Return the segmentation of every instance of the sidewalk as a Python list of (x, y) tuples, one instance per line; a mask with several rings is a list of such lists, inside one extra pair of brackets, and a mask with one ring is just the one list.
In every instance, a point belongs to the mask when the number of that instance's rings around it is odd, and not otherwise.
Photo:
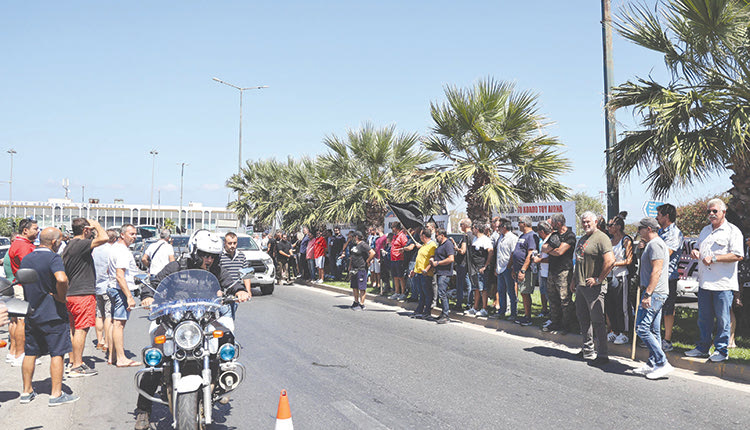
[[(675, 367), (692, 371), (699, 375), (712, 376), (736, 382), (750, 384), (750, 365), (723, 362), (719, 363), (714, 363), (704, 359), (686, 357), (680, 352), (666, 352), (670, 364)], [(511, 321), (490, 319), (483, 317), (476, 317), (452, 312), (450, 319), (467, 323), (473, 324), (519, 336), (532, 337), (547, 340), (573, 348), (581, 348), (581, 336), (577, 334), (560, 335), (543, 332), (536, 326), (521, 326)], [(416, 308), (416, 304), (394, 300), (378, 295), (368, 294), (366, 300), (412, 310)], [(617, 345), (610, 343), (608, 347), (610, 356), (630, 358), (631, 354), (631, 344)], [(309, 286), (343, 294), (350, 294), (352, 290), (325, 284), (320, 284), (297, 280)], [(643, 348), (636, 348), (636, 360), (646, 361), (648, 357), (648, 350)], [(434, 316), (439, 316), (439, 311), (433, 310)]]

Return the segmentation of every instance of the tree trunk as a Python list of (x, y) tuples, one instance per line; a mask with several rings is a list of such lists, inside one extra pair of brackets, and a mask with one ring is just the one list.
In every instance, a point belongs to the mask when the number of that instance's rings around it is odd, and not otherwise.
[(730, 176), (733, 186), (729, 191), (732, 197), (729, 203), (729, 208), (734, 211), (739, 219), (738, 226), (746, 238), (750, 233), (750, 166), (743, 163), (738, 163), (729, 167), (735, 172)]
[(377, 227), (379, 226), (383, 226), (385, 214), (387, 213), (387, 209), (382, 205), (378, 203), (372, 202), (365, 202), (365, 214), (367, 226), (373, 226)]
[(465, 197), (465, 200), (467, 204), (467, 216), (471, 219), (473, 223), (478, 222), (487, 223), (490, 218), (490, 209), (488, 205), (486, 205), (478, 195), (478, 190), (483, 186), (489, 183), (489, 177), (483, 172), (478, 171), (474, 174), (471, 185)]

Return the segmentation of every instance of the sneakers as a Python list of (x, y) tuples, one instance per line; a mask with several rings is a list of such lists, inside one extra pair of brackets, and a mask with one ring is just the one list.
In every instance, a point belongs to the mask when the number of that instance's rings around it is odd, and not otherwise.
[(515, 321), (517, 319), (517, 315), (514, 315), (512, 314), (507, 317), (506, 318), (507, 321)]
[(549, 319), (545, 321), (542, 326), (543, 328), (546, 327), (550, 326), (552, 324), (552, 320), (550, 319)]
[(524, 316), (522, 317), (516, 318), (514, 322), (522, 326), (530, 326), (532, 323), (531, 318)]
[(650, 373), (646, 374), (646, 379), (654, 380), (662, 378), (674, 370), (674, 367), (667, 362), (666, 361), (664, 365), (655, 367)]
[(464, 312), (468, 315), (476, 315), (477, 311), (473, 308), (471, 308)]
[(638, 368), (632, 370), (631, 373), (635, 375), (644, 376), (650, 373), (655, 369), (650, 366), (651, 365), (645, 364), (644, 365)]
[(610, 342), (614, 342), (617, 337), (617, 336), (613, 331), (609, 332), (607, 336), (607, 340)]
[(476, 311), (475, 317), (487, 317), (488, 315), (487, 311), (484, 309), (482, 309), (477, 312)]
[(72, 378), (81, 377), (93, 376), (98, 374), (98, 371), (94, 370), (89, 367), (84, 363), (82, 365), (71, 369), (68, 375), (68, 377)]
[(12, 354), (8, 353), (9, 354), (6, 354), (5, 362), (7, 363), (11, 363), (15, 358)]
[(401, 294), (400, 296), (399, 294), (398, 300), (402, 301), (406, 300), (406, 294)]
[(597, 356), (596, 358), (592, 360), (587, 363), (589, 366), (596, 367), (600, 367), (609, 364), (610, 361), (608, 357), (604, 356)]
[(390, 296), (389, 295), (389, 299), (394, 300), (398, 300), (399, 296), (399, 294), (394, 294)]
[(61, 405), (75, 402), (79, 400), (79, 397), (75, 395), (63, 392), (60, 396), (54, 398), (52, 397), (49, 398), (48, 407), (52, 407)]
[(17, 357), (13, 358), (10, 362), (11, 366), (14, 367), (21, 367), (25, 356), (25, 353)]
[(450, 320), (448, 316), (444, 314), (441, 314), (439, 318), (436, 321), (437, 324), (445, 324), (449, 322), (450, 322)]
[(699, 358), (708, 358), (709, 356), (708, 352), (703, 352), (698, 349), (699, 348), (695, 348), (693, 349), (685, 352), (684, 355), (688, 357)]
[(541, 318), (548, 318), (550, 313), (548, 312), (550, 311), (541, 311), (538, 316)]
[(662, 349), (664, 352), (668, 352), (673, 350), (673, 346), (671, 342), (671, 341), (663, 339), (662, 340)]
[(30, 392), (32, 393), (24, 393), (20, 395), (19, 402), (21, 404), (27, 404), (29, 403), (37, 397), (37, 393), (34, 391)]
[(720, 362), (724, 361), (728, 359), (728, 356), (721, 353), (717, 351), (712, 354), (709, 358), (710, 361), (715, 362)]
[(359, 310), (364, 311), (366, 308), (364, 304), (360, 304), (359, 306)]
[(580, 358), (581, 358), (586, 361), (592, 361), (596, 358), (597, 358), (595, 353), (593, 352), (588, 353), (586, 352), (582, 349), (575, 355)]
[(618, 336), (617, 334), (613, 342), (613, 343), (617, 345), (626, 344), (630, 341), (629, 340), (628, 336), (621, 332)]
[(359, 303), (356, 301), (354, 301), (350, 307), (353, 310), (357, 310), (355, 309), (359, 307)]

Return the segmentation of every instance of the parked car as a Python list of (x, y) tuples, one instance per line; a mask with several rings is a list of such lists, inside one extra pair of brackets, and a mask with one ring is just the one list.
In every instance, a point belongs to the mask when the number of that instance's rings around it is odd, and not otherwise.
[[(0, 245), (0, 267), (2, 267), (4, 263), (4, 259), (6, 256), (9, 250), (10, 246), (10, 244), (6, 245)], [(5, 277), (5, 270), (0, 269), (0, 275), (1, 277)]]
[(137, 266), (140, 269), (145, 271), (147, 269), (143, 264), (141, 260), (143, 255), (144, 255), (145, 251), (151, 243), (155, 243), (156, 239), (150, 238), (134, 244), (132, 248), (132, 252)]
[(251, 236), (243, 235), (238, 235), (238, 250), (243, 252), (245, 256), (249, 266), (255, 270), (254, 276), (251, 281), (253, 287), (259, 287), (263, 295), (269, 295), (273, 293), (275, 282), (275, 267), (272, 259), (267, 253), (262, 251), (260, 247), (257, 243)]
[(6, 237), (0, 237), (0, 246), (10, 246), (11, 244), (11, 239)]

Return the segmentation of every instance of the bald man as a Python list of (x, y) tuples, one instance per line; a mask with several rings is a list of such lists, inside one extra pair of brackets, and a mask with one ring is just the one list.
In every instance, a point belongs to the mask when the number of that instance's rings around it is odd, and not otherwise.
[(68, 313), (65, 305), (68, 286), (68, 281), (61, 256), (57, 254), (62, 241), (62, 233), (58, 228), (51, 227), (43, 229), (39, 236), (40, 245), (22, 260), (20, 268), (34, 269), (39, 274), (39, 281), (23, 285), (25, 297), (33, 311), (27, 318), (25, 329), (25, 355), (22, 366), (23, 392), (18, 401), (22, 404), (29, 404), (37, 395), (32, 386), (36, 358), (41, 355), (50, 354), (51, 390), (48, 405), (52, 407), (74, 402), (78, 400), (78, 396), (62, 392), (63, 356), (72, 351)]

